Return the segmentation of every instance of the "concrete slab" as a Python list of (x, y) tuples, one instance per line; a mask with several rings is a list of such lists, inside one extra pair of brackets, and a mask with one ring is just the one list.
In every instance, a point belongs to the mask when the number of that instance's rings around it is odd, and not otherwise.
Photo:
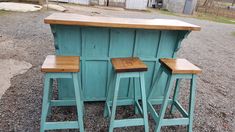
[(24, 12), (37, 11), (41, 10), (42, 6), (33, 4), (25, 4), (21, 3), (7, 2), (0, 2), (0, 10), (13, 11)]
[(0, 100), (1, 98), (4, 93), (10, 86), (11, 85), (10, 80), (11, 78), (17, 75), (25, 73), (28, 69), (32, 67), (32, 65), (31, 64), (24, 61), (20, 61), (12, 59), (0, 59), (0, 76), (1, 74), (0, 79)]
[(54, 10), (63, 12), (66, 11), (66, 8), (62, 6), (53, 4), (47, 4), (49, 5), (46, 4), (42, 6), (45, 6), (43, 7), (49, 8)]
[(126, 9), (119, 7), (114, 7), (100, 6), (94, 6), (94, 7), (102, 9), (109, 10), (120, 11), (124, 11)]

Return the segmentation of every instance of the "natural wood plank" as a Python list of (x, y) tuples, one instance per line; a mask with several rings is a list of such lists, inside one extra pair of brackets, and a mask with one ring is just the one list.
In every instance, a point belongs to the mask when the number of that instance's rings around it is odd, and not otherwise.
[(116, 72), (132, 72), (143, 71), (147, 71), (147, 66), (137, 57), (131, 57), (127, 58), (112, 58), (111, 61), (114, 68)]
[(44, 72), (79, 72), (80, 70), (80, 57), (76, 56), (62, 56), (48, 55), (45, 60), (41, 68), (41, 71)]
[(127, 18), (107, 17), (89, 16), (67, 13), (53, 13), (53, 14), (44, 19), (44, 22), (48, 24), (53, 24), (72, 25), (88, 26), (103, 27), (123, 28), (132, 28), (149, 29), (168, 30), (192, 30), (197, 31), (201, 30), (200, 26), (195, 25), (191, 24), (181, 21), (177, 20), (165, 19), (145, 19)]
[(196, 66), (188, 61), (189, 60), (183, 59), (173, 59), (164, 58), (160, 59), (160, 62), (165, 65), (168, 69), (170, 69), (172, 73), (179, 74), (198, 74), (202, 72), (201, 69)]

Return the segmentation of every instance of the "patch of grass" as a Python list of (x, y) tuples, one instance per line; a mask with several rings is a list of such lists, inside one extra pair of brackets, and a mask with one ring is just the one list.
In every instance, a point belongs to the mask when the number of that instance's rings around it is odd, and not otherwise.
[(200, 19), (206, 20), (213, 21), (221, 23), (234, 24), (235, 24), (235, 19), (225, 17), (213, 15), (211, 14), (202, 13), (198, 13), (193, 17)]
[(235, 37), (235, 32), (230, 33), (233, 34), (231, 35)]
[(212, 21), (222, 23), (231, 24), (235, 24), (235, 19), (225, 17), (213, 15), (212, 14), (200, 13), (196, 13), (193, 15), (187, 15), (181, 14), (170, 12), (167, 10), (162, 10), (164, 9), (158, 10), (154, 9), (156, 10), (152, 10), (150, 11), (155, 11), (162, 14), (174, 16), (185, 17), (189, 17), (199, 19)]
[(232, 3), (228, 2), (218, 2), (218, 4), (225, 6), (232, 6)]
[(176, 16), (181, 16), (179, 14), (171, 12), (166, 9), (157, 9), (159, 10), (155, 9), (154, 10), (162, 14)]
[(0, 15), (3, 15), (7, 13), (7, 11), (1, 10), (0, 11)]
[(167, 10), (159, 10), (159, 12), (163, 14), (176, 16), (178, 15), (174, 13)]

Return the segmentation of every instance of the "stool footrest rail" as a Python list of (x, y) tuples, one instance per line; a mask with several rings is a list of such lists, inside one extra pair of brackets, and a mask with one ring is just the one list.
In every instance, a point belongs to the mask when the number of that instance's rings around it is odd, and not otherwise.
[(144, 119), (142, 118), (137, 118), (135, 119), (126, 119), (118, 120), (114, 120), (114, 123), (113, 124), (115, 128), (120, 127), (136, 126), (140, 126), (144, 125)]
[(45, 126), (44, 130), (48, 130), (61, 129), (72, 129), (79, 128), (79, 124), (78, 121), (63, 121), (61, 122), (46, 122), (44, 128)]

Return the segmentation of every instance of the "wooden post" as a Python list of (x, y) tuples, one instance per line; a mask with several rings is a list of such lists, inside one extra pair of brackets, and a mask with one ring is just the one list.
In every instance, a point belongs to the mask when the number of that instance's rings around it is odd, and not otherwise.
[(107, 5), (105, 6), (109, 6), (109, 0), (107, 0)]
[(167, 9), (167, 5), (169, 1), (170, 0), (163, 0), (163, 9)]
[(38, 0), (40, 5), (43, 5), (44, 4), (44, 0)]

